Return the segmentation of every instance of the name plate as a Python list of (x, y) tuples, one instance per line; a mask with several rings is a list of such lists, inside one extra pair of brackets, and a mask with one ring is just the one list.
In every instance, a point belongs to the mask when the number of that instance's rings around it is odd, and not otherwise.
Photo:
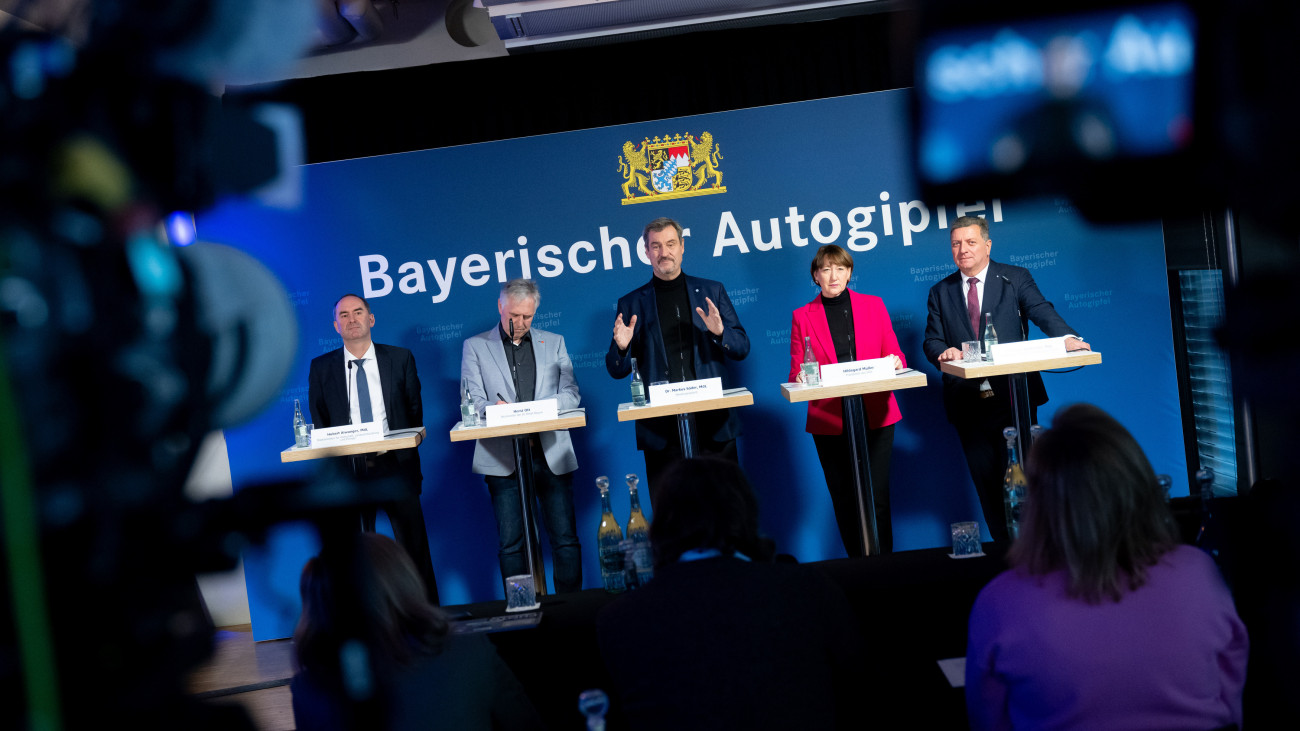
[(833, 386), (892, 378), (895, 374), (893, 355), (881, 358), (821, 365), (821, 382), (823, 386)]
[(360, 424), (326, 428), (315, 428), (310, 433), (311, 447), (315, 448), (342, 445), (380, 441), (384, 440), (384, 434), (381, 423), (373, 421)]
[(558, 401), (553, 398), (539, 400), (505, 404), (494, 404), (486, 407), (486, 426), (492, 427), (556, 419), (558, 414)]
[(995, 344), (991, 349), (992, 359), (995, 364), (1005, 364), (1063, 357), (1067, 354), (1064, 337)]
[(721, 377), (649, 386), (649, 402), (654, 405), (668, 405), (720, 398), (723, 396)]

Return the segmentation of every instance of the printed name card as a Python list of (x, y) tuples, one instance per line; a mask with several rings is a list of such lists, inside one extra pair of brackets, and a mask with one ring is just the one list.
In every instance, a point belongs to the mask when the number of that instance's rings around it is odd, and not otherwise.
[(668, 405), (720, 398), (723, 397), (721, 377), (655, 385), (649, 387), (649, 402), (654, 405)]
[(1016, 342), (994, 344), (991, 350), (993, 363), (998, 364), (1007, 364), (1062, 357), (1066, 356), (1065, 337), (1060, 337)]
[(326, 428), (314, 428), (310, 434), (312, 448), (381, 441), (385, 438), (381, 423), (373, 421), (360, 424)]
[(820, 365), (822, 386), (833, 386), (885, 379), (895, 377), (894, 356), (887, 356), (882, 358)]
[(486, 407), (486, 426), (492, 427), (557, 419), (558, 401), (553, 398), (540, 400), (515, 403), (490, 405)]

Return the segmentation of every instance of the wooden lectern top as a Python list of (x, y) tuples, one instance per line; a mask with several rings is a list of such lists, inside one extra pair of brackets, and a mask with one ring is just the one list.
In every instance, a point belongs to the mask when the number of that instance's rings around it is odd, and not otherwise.
[(638, 408), (629, 402), (619, 404), (617, 411), (618, 422), (633, 421), (641, 419), (690, 413), (751, 405), (753, 404), (753, 394), (744, 387), (724, 390), (721, 398), (693, 401), (655, 406), (652, 402)]
[(1000, 364), (994, 362), (980, 361), (968, 363), (960, 360), (940, 363), (941, 372), (965, 379), (981, 379), (989, 377), (1033, 372), (1057, 368), (1075, 367), (1102, 363), (1101, 352), (1091, 351), (1073, 351), (1064, 356), (1044, 359)]
[(797, 403), (823, 399), (923, 387), (928, 383), (925, 374), (907, 367), (888, 378), (829, 386), (810, 386), (800, 383), (781, 383), (782, 396), (790, 403)]
[(282, 463), (304, 461), (332, 457), (350, 456), (417, 447), (424, 439), (426, 432), (424, 426), (417, 429), (407, 429), (391, 432), (381, 440), (316, 448), (301, 448), (292, 447), (280, 453)]
[(585, 410), (580, 408), (562, 411), (556, 419), (533, 421), (490, 427), (485, 426), (465, 427), (458, 421), (449, 432), (450, 442), (472, 441), (487, 438), (514, 436), (583, 427), (586, 427)]

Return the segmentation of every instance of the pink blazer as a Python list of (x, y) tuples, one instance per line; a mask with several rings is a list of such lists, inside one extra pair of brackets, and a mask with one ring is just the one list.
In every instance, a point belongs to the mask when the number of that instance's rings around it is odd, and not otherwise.
[[(895, 355), (906, 364), (882, 298), (849, 291), (853, 317), (856, 358), (865, 360)], [(825, 309), (819, 294), (814, 300), (794, 311), (790, 338), (791, 360), (788, 381), (795, 382), (804, 358), (804, 337), (810, 337), (813, 351), (819, 364), (837, 363)], [(840, 397), (809, 401), (806, 431), (813, 434), (842, 434), (842, 405)], [(901, 415), (893, 392), (863, 395), (866, 419), (868, 428), (878, 428), (899, 422)]]

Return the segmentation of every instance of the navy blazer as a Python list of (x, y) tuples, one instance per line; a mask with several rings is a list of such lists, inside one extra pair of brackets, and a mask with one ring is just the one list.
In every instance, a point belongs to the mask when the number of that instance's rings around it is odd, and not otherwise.
[[(981, 332), (985, 313), (991, 313), (999, 342), (1017, 342), (1027, 339), (1027, 321), (1033, 321), (1049, 338), (1076, 334), (1043, 296), (1026, 268), (990, 261), (985, 283), (980, 325)], [(981, 333), (972, 332), (966, 302), (964, 276), (958, 271), (934, 284), (929, 291), (927, 323), (923, 348), (927, 359), (938, 368), (938, 357), (949, 347), (960, 349), (963, 341), (983, 339)], [(980, 381), (943, 374), (944, 405), (949, 421), (956, 423), (977, 398)], [(1029, 377), (1030, 400), (1036, 406), (1046, 402), (1047, 396), (1040, 374), (1034, 371)], [(1007, 377), (989, 378), (994, 391), (1000, 398), (1009, 399)]]
[[(730, 388), (724, 366), (726, 359), (743, 360), (749, 353), (750, 341), (722, 284), (716, 281), (693, 277), (684, 273), (694, 326), (694, 368), (697, 379), (722, 377), (724, 388)], [(669, 380), (668, 358), (658, 318), (654, 280), (618, 299), (617, 310), (626, 325), (634, 314), (637, 320), (627, 351), (621, 353), (612, 338), (606, 359), (607, 371), (616, 379), (626, 378), (631, 372), (630, 358), (636, 357), (639, 371), (646, 384)], [(659, 450), (666, 447), (669, 441), (677, 439), (675, 418), (636, 420), (637, 449)], [(726, 441), (740, 435), (739, 419), (728, 409), (698, 415), (700, 436), (717, 441)], [(708, 312), (707, 297), (718, 309), (724, 328), (722, 336), (714, 336), (707, 328), (695, 308)]]
[[(413, 355), (407, 348), (374, 343), (375, 352), (389, 429), (394, 430), (424, 426), (420, 383)], [(308, 401), (313, 424), (317, 427), (331, 427), (350, 424), (350, 409), (345, 365), (342, 353), (343, 349), (339, 348), (314, 358), (310, 364)], [(422, 477), (417, 448), (393, 450), (403, 474), (407, 477), (416, 493), (420, 492)]]

